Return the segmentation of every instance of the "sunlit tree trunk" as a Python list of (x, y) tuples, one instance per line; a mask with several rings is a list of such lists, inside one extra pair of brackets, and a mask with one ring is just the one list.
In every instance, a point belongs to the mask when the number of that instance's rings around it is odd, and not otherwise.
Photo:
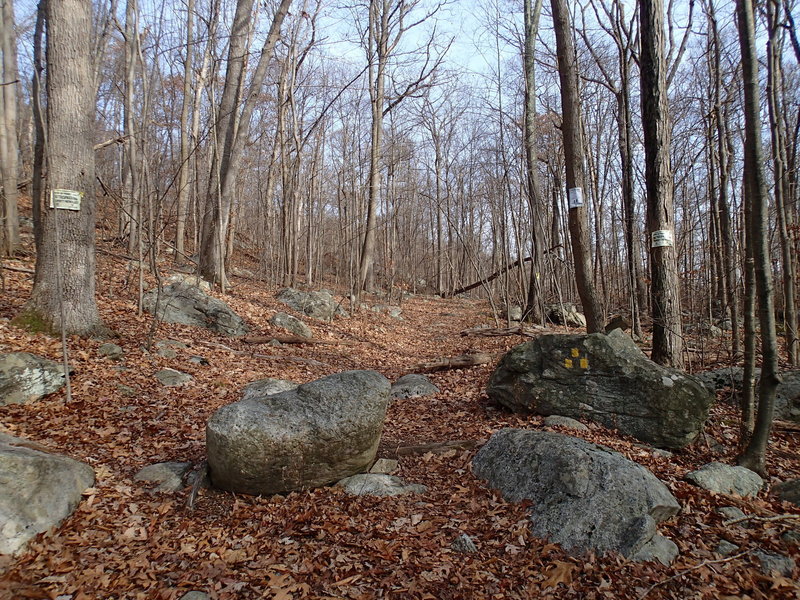
[[(95, 170), (93, 145), (94, 135), (95, 97), (92, 71), (90, 37), (86, 33), (91, 30), (91, 4), (78, 0), (48, 0), (45, 6), (46, 24), (47, 103), (44, 148), (44, 159), (47, 165), (46, 188), (34, 201), (39, 204), (41, 242), (38, 246), (34, 285), (30, 301), (25, 310), (28, 324), (54, 331), (63, 329), (69, 334), (87, 335), (105, 333), (95, 299)], [(82, 194), (79, 211), (49, 208), (49, 192), (58, 189), (69, 190)]]
[(0, 65), (0, 143), (0, 174), (3, 198), (0, 207), (0, 216), (2, 220), (0, 231), (0, 255), (11, 255), (18, 249), (20, 242), (17, 200), (18, 168), (17, 107), (17, 60), (13, 0), (0, 0), (0, 51), (2, 55), (2, 61)]
[(653, 322), (653, 348), (651, 358), (656, 363), (677, 367), (682, 366), (682, 332), (678, 273), (675, 252), (675, 228), (673, 204), (673, 175), (670, 163), (670, 121), (667, 97), (667, 75), (664, 55), (663, 6), (662, 0), (639, 0), (641, 51), (640, 61), (642, 118), (644, 135), (645, 173), (647, 196), (647, 221), (650, 246), (651, 292), (651, 307)]
[(570, 201), (568, 219), (577, 287), (587, 322), (587, 331), (591, 333), (604, 331), (603, 312), (595, 288), (592, 272), (591, 248), (589, 238), (586, 199), (586, 179), (584, 169), (584, 152), (581, 125), (577, 62), (568, 10), (564, 0), (551, 0), (558, 58), (559, 74), (561, 85), (562, 127), (566, 172), (566, 180)]
[(775, 391), (779, 382), (774, 307), (774, 294), (769, 249), (768, 224), (769, 218), (766, 179), (764, 171), (764, 159), (761, 142), (760, 99), (758, 68), (758, 58), (755, 47), (755, 26), (751, 0), (736, 0), (737, 21), (742, 59), (745, 104), (744, 108), (745, 124), (744, 168), (745, 172), (745, 202), (750, 205), (751, 222), (749, 228), (754, 266), (761, 340), (762, 365), (760, 378), (758, 407), (753, 435), (738, 460), (739, 464), (762, 474), (766, 472), (766, 449), (774, 413)]

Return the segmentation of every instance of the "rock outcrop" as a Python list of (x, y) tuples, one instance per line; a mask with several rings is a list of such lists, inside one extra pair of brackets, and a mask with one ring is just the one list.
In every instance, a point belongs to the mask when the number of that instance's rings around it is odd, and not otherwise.
[(572, 335), (545, 335), (515, 347), (503, 357), (489, 381), (487, 392), (491, 398), (515, 411), (545, 415), (561, 415), (583, 420), (589, 419), (660, 448), (682, 448), (694, 440), (705, 422), (713, 397), (704, 386), (691, 376), (677, 370), (659, 366), (648, 359), (625, 333), (617, 328), (608, 334)]

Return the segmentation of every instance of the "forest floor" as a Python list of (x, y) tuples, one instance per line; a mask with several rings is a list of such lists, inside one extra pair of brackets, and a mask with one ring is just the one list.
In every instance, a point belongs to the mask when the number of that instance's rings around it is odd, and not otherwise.
[[(255, 346), (190, 326), (159, 324), (153, 338), (183, 341), (188, 347), (171, 360), (144, 350), (152, 324), (151, 316), (136, 314), (138, 272), (109, 245), (98, 256), (98, 298), (103, 319), (119, 336), (114, 342), (125, 348), (124, 362), (116, 363), (97, 355), (101, 340), (70, 339), (73, 402), (66, 403), (63, 391), (29, 405), (0, 408), (0, 430), (31, 439), (92, 465), (97, 479), (74, 513), (56, 531), (36, 537), (21, 556), (0, 558), (0, 598), (103, 599), (177, 599), (190, 590), (206, 591), (213, 599), (386, 598), (408, 599), (595, 598), (755, 599), (800, 598), (797, 580), (764, 575), (750, 551), (760, 548), (800, 559), (800, 549), (780, 539), (792, 522), (760, 520), (726, 526), (716, 508), (731, 505), (759, 518), (798, 512), (764, 491), (754, 500), (716, 495), (684, 482), (686, 472), (711, 461), (734, 462), (739, 421), (733, 404), (720, 397), (701, 440), (670, 458), (661, 457), (612, 430), (591, 424), (589, 431), (568, 433), (611, 447), (653, 471), (680, 501), (683, 510), (659, 529), (679, 545), (681, 555), (669, 568), (656, 562), (634, 563), (617, 556), (569, 556), (559, 546), (531, 536), (526, 506), (506, 502), (471, 474), (474, 449), (401, 456), (397, 476), (428, 486), (428, 493), (385, 498), (349, 496), (336, 486), (272, 497), (252, 497), (202, 489), (192, 510), (186, 505), (189, 492), (157, 493), (132, 478), (145, 465), (165, 461), (204, 461), (206, 421), (216, 409), (238, 399), (242, 386), (257, 378), (276, 377), (302, 383), (346, 369), (375, 369), (393, 381), (421, 361), (478, 350), (500, 353), (525, 340), (519, 336), (489, 338), (462, 336), (462, 330), (494, 322), (486, 301), (416, 296), (402, 303), (403, 321), (367, 310), (329, 324), (306, 319), (318, 340), (345, 340), (349, 345)], [(442, 392), (432, 397), (396, 401), (389, 407), (379, 456), (390, 456), (398, 446), (467, 439), (479, 444), (501, 427), (544, 428), (540, 417), (514, 415), (489, 401), (483, 390), (494, 365), (436, 372), (429, 376)], [(0, 307), (0, 352), (29, 351), (55, 360), (61, 357), (61, 340), (24, 332), (8, 323), (29, 297), (33, 275), (7, 269)], [(223, 299), (249, 322), (253, 334), (270, 334), (269, 316), (286, 308), (275, 299), (276, 289), (252, 280), (233, 278), (234, 287)], [(799, 432), (776, 430), (767, 455), (771, 477), (781, 480), (800, 476)], [(695, 354), (694, 368), (719, 366), (727, 355), (723, 341), (692, 340), (706, 352)], [(152, 375), (167, 366), (191, 374), (195, 381), (181, 388), (164, 388)], [(449, 546), (463, 532), (477, 544), (477, 554), (459, 554)], [(723, 537), (742, 548), (725, 559), (713, 551)], [(33, 269), (33, 257), (4, 263), (15, 268)], [(207, 358), (207, 367), (187, 361), (192, 354)]]

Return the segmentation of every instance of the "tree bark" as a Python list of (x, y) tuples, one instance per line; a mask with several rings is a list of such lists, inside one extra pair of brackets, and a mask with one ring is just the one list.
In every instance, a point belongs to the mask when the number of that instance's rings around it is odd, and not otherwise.
[[(586, 194), (583, 139), (581, 131), (580, 100), (578, 88), (578, 78), (577, 61), (568, 9), (564, 0), (551, 0), (558, 58), (559, 75), (561, 84), (562, 128), (568, 193), (573, 197), (579, 196), (583, 199)], [(588, 333), (600, 332), (604, 331), (603, 312), (595, 288), (592, 271), (591, 249), (589, 239), (587, 210), (585, 199), (578, 205), (571, 201), (568, 216), (576, 283), (586, 319)]]
[(523, 141), (525, 153), (525, 174), (527, 185), (527, 198), (531, 223), (531, 263), (525, 311), (528, 319), (537, 322), (543, 322), (543, 307), (541, 279), (542, 241), (543, 236), (540, 215), (545, 209), (539, 180), (536, 141), (536, 117), (535, 44), (538, 31), (542, 0), (524, 0), (524, 45), (523, 54), (525, 90), (524, 97), (524, 119)]
[(12, 0), (0, 0), (0, 51), (2, 55), (2, 62), (0, 70), (0, 115), (0, 177), (2, 177), (2, 188), (3, 200), (0, 212), (2, 219), (2, 227), (0, 231), (0, 255), (10, 256), (16, 252), (20, 244), (19, 224), (17, 203), (18, 163), (17, 108), (17, 83), (18, 75), (17, 66), (16, 39), (14, 33), (14, 12)]
[(794, 366), (800, 365), (800, 348), (798, 340), (798, 328), (796, 298), (793, 275), (795, 263), (791, 239), (789, 233), (791, 226), (791, 198), (789, 194), (790, 187), (787, 174), (786, 136), (783, 124), (783, 105), (781, 99), (783, 85), (781, 3), (775, 0), (767, 0), (766, 4), (768, 21), (767, 64), (768, 75), (767, 90), (772, 157), (774, 168), (774, 192), (782, 265), (783, 303), (783, 320), (784, 336), (789, 362)]
[(750, 205), (751, 219), (750, 228), (761, 334), (762, 365), (759, 388), (759, 400), (754, 432), (748, 444), (738, 459), (739, 464), (761, 474), (766, 472), (766, 449), (774, 413), (775, 392), (779, 379), (777, 368), (777, 347), (774, 308), (774, 293), (770, 261), (768, 227), (768, 201), (763, 152), (761, 142), (760, 99), (758, 68), (758, 58), (755, 47), (755, 30), (752, 0), (736, 0), (737, 23), (742, 59), (745, 104), (744, 109), (745, 122), (744, 169), (747, 174), (745, 190), (745, 202)]
[[(39, 204), (41, 220), (41, 241), (37, 251), (35, 280), (30, 302), (26, 308), (29, 324), (53, 331), (63, 330), (68, 334), (89, 335), (106, 333), (95, 301), (95, 171), (93, 146), (95, 103), (89, 31), (92, 23), (91, 4), (78, 0), (48, 0), (46, 4), (47, 115), (44, 154), (47, 167), (46, 192), (33, 200)], [(49, 209), (49, 192), (56, 189), (74, 190), (83, 194), (80, 210)]]
[(195, 0), (188, 0), (186, 24), (187, 29), (186, 40), (186, 53), (184, 65), (184, 72), (183, 93), (180, 124), (180, 168), (176, 205), (176, 213), (175, 262), (183, 262), (185, 254), (185, 233), (190, 186), (189, 185), (190, 159), (191, 155), (190, 140), (190, 128), (189, 115), (192, 102), (192, 81), (193, 75), (192, 66), (194, 31), (194, 10)]
[(679, 286), (675, 248), (675, 234), (672, 172), (670, 162), (670, 122), (667, 95), (667, 69), (664, 54), (663, 0), (640, 0), (640, 15), (641, 53), (640, 59), (642, 115), (646, 169), (645, 175), (647, 194), (647, 226), (650, 239), (651, 293), (653, 327), (653, 348), (651, 357), (654, 362), (675, 367), (682, 367), (682, 333)]

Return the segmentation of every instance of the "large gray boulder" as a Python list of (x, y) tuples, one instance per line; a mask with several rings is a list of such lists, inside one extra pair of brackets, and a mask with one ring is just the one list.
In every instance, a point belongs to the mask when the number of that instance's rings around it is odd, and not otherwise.
[(616, 329), (607, 334), (598, 333), (587, 335), (545, 335), (515, 347), (503, 357), (488, 383), (487, 392), (491, 398), (517, 412), (530, 412), (546, 416), (559, 415), (580, 419), (590, 419), (660, 448), (682, 448), (694, 440), (701, 430), (713, 399), (709, 391), (694, 378), (678, 370), (662, 367), (650, 361), (623, 331)]
[(331, 293), (325, 290), (318, 291), (306, 292), (292, 288), (285, 288), (278, 293), (277, 299), (291, 308), (312, 318), (320, 320), (329, 321), (333, 320), (334, 316), (347, 317), (348, 313), (336, 302)]
[(23, 404), (38, 400), (47, 395), (58, 391), (65, 383), (64, 368), (62, 364), (24, 352), (0, 354), (0, 406), (11, 404)]
[(222, 407), (209, 420), (206, 431), (209, 474), (215, 487), (230, 491), (256, 495), (266, 495), (322, 486), (366, 470), (375, 458), (388, 403), (390, 384), (386, 378), (374, 371), (350, 371), (336, 374), (299, 386), (295, 389), (264, 397), (253, 397)]
[[(162, 320), (168, 322), (203, 327), (227, 336), (241, 336), (246, 334), (248, 330), (242, 318), (238, 315), (224, 302), (208, 295), (199, 287), (180, 282), (174, 282), (162, 287), (157, 317)], [(156, 312), (156, 301), (158, 297), (158, 288), (148, 290), (143, 299), (143, 308), (152, 314)]]
[(643, 561), (666, 553), (655, 553), (656, 524), (674, 516), (681, 508), (666, 486), (644, 467), (607, 448), (562, 434), (527, 430), (503, 429), (492, 436), (473, 459), (473, 471), (477, 477), (487, 480), (490, 486), (499, 490), (507, 501), (531, 500), (532, 533), (561, 544), (569, 552), (593, 551), (602, 554), (609, 551), (616, 551), (632, 559), (644, 549), (640, 557)]
[(53, 453), (39, 444), (0, 432), (0, 524), (0, 554), (14, 554), (23, 550), (27, 542), (36, 535), (57, 526), (74, 511), (81, 499), (81, 494), (94, 483), (94, 472), (89, 466), (70, 458)]

